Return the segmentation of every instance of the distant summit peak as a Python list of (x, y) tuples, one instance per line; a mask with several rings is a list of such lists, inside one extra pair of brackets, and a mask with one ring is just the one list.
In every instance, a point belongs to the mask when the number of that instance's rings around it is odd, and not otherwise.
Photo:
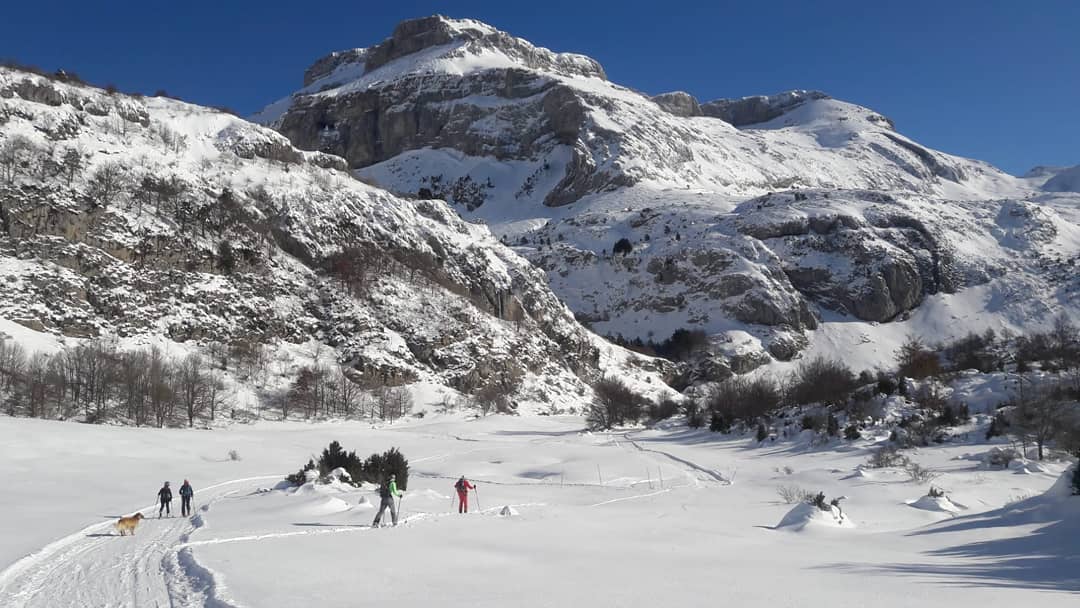
[[(572, 53), (557, 53), (506, 33), (480, 21), (469, 19), (456, 19), (441, 15), (404, 20), (395, 27), (390, 37), (371, 47), (336, 51), (317, 60), (304, 72), (304, 86), (308, 87), (347, 65), (354, 64), (361, 66), (360, 75), (368, 74), (397, 60), (427, 51), (446, 56), (486, 56), (501, 55), (511, 63), (518, 63), (524, 68), (544, 70), (564, 75), (606, 78), (603, 68), (595, 59)], [(439, 47), (446, 47), (445, 53), (434, 52)]]

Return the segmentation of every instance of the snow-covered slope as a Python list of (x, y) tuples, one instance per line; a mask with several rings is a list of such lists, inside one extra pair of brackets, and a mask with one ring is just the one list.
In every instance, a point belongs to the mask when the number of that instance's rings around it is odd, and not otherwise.
[(0, 86), (0, 317), (69, 340), (98, 336), (162, 336), (177, 342), (233, 344), (242, 341), (272, 344), (317, 341), (335, 347), (338, 358), (366, 381), (393, 384), (420, 380), (448, 385), (466, 393), (493, 382), (521, 384), (519, 399), (539, 405), (574, 404), (589, 390), (583, 382), (606, 368), (653, 364), (614, 348), (582, 328), (548, 288), (543, 274), (494, 239), (485, 227), (463, 221), (441, 201), (403, 199), (359, 182), (346, 172), (344, 160), (323, 153), (298, 151), (280, 134), (225, 113), (164, 98), (131, 97), (2, 68)]
[[(650, 97), (608, 81), (598, 63), (576, 55), (556, 54), (477, 22), (433, 17), (401, 23), (388, 40), (368, 48), (335, 53), (316, 62), (305, 75), (305, 88), (265, 109), (257, 118), (286, 135), (298, 147), (341, 154), (358, 174), (392, 190), (446, 199), (465, 217), (483, 220), (507, 243), (548, 272), (554, 291), (599, 332), (660, 341), (682, 326), (715, 333), (718, 350), (757, 352), (756, 361), (791, 358), (808, 344), (831, 342), (834, 330), (860, 335), (858, 343), (891, 343), (895, 331), (922, 333), (936, 340), (987, 327), (1025, 329), (1058, 308), (1077, 306), (1060, 270), (1079, 254), (1074, 198), (1039, 196), (1039, 183), (1005, 174), (988, 164), (931, 150), (897, 132), (888, 117), (812, 90), (701, 103), (682, 91)], [(916, 313), (927, 301), (963, 309), (964, 322), (923, 324)], [(1038, 293), (1038, 310), (1019, 311)], [(881, 365), (890, 355), (882, 353), (867, 362)], [(845, 346), (826, 354), (843, 355)]]
[(1043, 184), (1042, 189), (1049, 192), (1080, 192), (1080, 165), (1058, 171)]

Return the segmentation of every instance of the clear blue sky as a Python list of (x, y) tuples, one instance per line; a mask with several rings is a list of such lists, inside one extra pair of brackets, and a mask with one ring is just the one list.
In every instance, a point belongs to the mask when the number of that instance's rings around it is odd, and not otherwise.
[(245, 115), (300, 87), (303, 69), (314, 59), (332, 50), (368, 46), (385, 38), (399, 20), (436, 13), (479, 19), (553, 50), (581, 52), (600, 60), (612, 80), (652, 94), (681, 88), (704, 100), (813, 87), (891, 116), (902, 132), (927, 145), (956, 154), (987, 160), (1010, 172), (1021, 172), (1037, 164), (1080, 164), (1080, 0), (802, 1), (798, 0), (677, 2), (513, 1), (458, 0), (453, 2), (363, 1), (159, 2), (41, 0), (5, 3), (0, 20), (0, 56), (51, 69), (64, 67), (97, 84), (114, 83), (127, 92), (165, 90), (196, 103), (230, 106)]

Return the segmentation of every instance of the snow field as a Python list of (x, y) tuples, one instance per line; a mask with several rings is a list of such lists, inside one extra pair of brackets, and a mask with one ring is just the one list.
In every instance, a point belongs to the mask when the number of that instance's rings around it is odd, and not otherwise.
[[(1046, 561), (1069, 551), (1069, 539), (1039, 533), (1049, 525), (1071, 529), (1080, 513), (1036, 508), (1038, 497), (1061, 476), (1065, 463), (1046, 463), (1044, 472), (987, 469), (974, 457), (991, 446), (962, 443), (909, 452), (910, 458), (943, 474), (933, 482), (966, 509), (959, 514), (913, 507), (928, 491), (897, 469), (859, 469), (872, 446), (870, 440), (814, 447), (798, 441), (755, 444), (749, 436), (721, 436), (677, 427), (606, 434), (582, 432), (579, 418), (557, 417), (467, 419), (438, 415), (382, 429), (359, 423), (312, 424), (266, 423), (206, 431), (136, 429), (0, 418), (0, 469), (18, 484), (0, 496), (0, 527), (5, 542), (0, 551), (0, 605), (347, 606), (387, 600), (404, 607), (439, 604), (455, 606), (653, 605), (675, 603), (699, 606), (705, 597), (745, 606), (793, 606), (822, 601), (838, 606), (942, 604), (960, 606), (1021, 604), (1066, 605), (1080, 586), (1074, 576), (1045, 581)], [(335, 439), (363, 454), (398, 446), (411, 461), (411, 473), (397, 528), (370, 529), (378, 499), (373, 489), (336, 485), (281, 489), (277, 481)], [(113, 537), (113, 518), (147, 506), (162, 481), (188, 478), (195, 487), (196, 517), (144, 521), (134, 537)], [(775, 488), (786, 484), (844, 499), (842, 506), (851, 526), (776, 527), (793, 506), (783, 503)], [(463, 473), (478, 484), (468, 517), (456, 514), (452, 484)], [(1017, 568), (1005, 551), (1013, 543), (1034, 543), (1027, 567)], [(228, 460), (229, 449), (239, 450), (242, 460)], [(499, 515), (508, 505), (516, 516)]]

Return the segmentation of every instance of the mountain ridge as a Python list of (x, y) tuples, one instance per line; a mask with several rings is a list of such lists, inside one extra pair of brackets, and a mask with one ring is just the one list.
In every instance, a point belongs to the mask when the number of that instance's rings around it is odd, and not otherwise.
[[(1041, 231), (1041, 214), (1073, 214), (1061, 198), (1040, 199), (1040, 189), (1030, 181), (1008, 175), (987, 163), (936, 152), (897, 132), (892, 121), (875, 111), (811, 90), (702, 103), (682, 92), (650, 97), (607, 80), (601, 72), (567, 74), (546, 64), (518, 61), (515, 53), (531, 44), (484, 25), (480, 34), (461, 37), (431, 18), (409, 22), (408, 29), (438, 26), (447, 30), (451, 41), (414, 51), (357, 76), (345, 66), (272, 106), (260, 116), (299, 147), (343, 156), (357, 175), (399, 193), (447, 200), (468, 220), (482, 222), (545, 271), (556, 293), (600, 333), (658, 341), (679, 328), (702, 329), (714, 336), (712, 348), (726, 353), (730, 344), (748, 343), (763, 362), (796, 358), (837, 314), (852, 321), (901, 325), (931, 298), (951, 298), (1000, 279), (1015, 243), (997, 236), (1014, 229), (1012, 217), (1031, 218), (1030, 230)], [(983, 310), (973, 328), (987, 324), (1014, 327), (1028, 321)], [(1023, 266), (1031, 278), (1042, 273), (1037, 266)], [(1020, 239), (1026, 246), (1041, 248), (1039, 239)], [(987, 205), (1000, 212), (982, 222)]]

